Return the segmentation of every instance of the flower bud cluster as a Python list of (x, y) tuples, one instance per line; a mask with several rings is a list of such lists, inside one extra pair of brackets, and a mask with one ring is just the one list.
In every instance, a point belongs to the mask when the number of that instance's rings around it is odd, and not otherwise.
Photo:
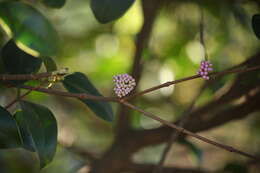
[(122, 97), (126, 96), (128, 94), (133, 90), (136, 85), (135, 79), (131, 76), (127, 74), (118, 74), (120, 75), (115, 75), (113, 78), (113, 80), (115, 83), (114, 91), (117, 96), (121, 98)]
[(213, 64), (208, 61), (202, 61), (200, 65), (199, 71), (197, 73), (203, 78), (207, 80), (209, 80), (209, 78), (208, 73), (213, 70), (212, 65)]

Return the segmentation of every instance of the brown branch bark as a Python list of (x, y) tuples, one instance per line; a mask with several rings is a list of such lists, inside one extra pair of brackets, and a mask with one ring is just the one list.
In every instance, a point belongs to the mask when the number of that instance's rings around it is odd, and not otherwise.
[[(142, 3), (144, 21), (143, 25), (141, 29), (141, 30), (137, 36), (136, 44), (136, 49), (133, 63), (132, 67), (131, 74), (135, 79), (138, 87), (138, 85), (142, 71), (142, 64), (143, 64), (142, 60), (142, 56), (143, 52), (147, 47), (150, 37), (155, 20), (161, 5), (162, 5), (163, 1), (153, 0), (143, 0)], [(120, 106), (118, 110), (118, 117), (117, 130), (118, 136), (124, 135), (124, 132), (130, 128), (129, 126), (129, 122), (131, 111), (123, 106)]]
[(46, 78), (52, 76), (52, 73), (46, 72), (47, 73), (31, 74), (15, 74), (17, 75), (11, 74), (0, 74), (0, 80), (4, 80), (2, 81), (9, 80), (37, 80), (42, 78)]

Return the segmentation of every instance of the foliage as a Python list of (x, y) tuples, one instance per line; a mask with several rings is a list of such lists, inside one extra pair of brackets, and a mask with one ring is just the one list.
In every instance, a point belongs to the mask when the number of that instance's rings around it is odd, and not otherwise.
[[(120, 154), (124, 154), (129, 157), (142, 146), (142, 142), (131, 141), (131, 132), (143, 131), (160, 127), (159, 123), (146, 118), (141, 117), (139, 113), (129, 117), (129, 113), (123, 105), (118, 111), (121, 116), (115, 117), (112, 105), (109, 101), (125, 104), (126, 100), (113, 97), (104, 97), (102, 93), (110, 91), (112, 83), (110, 79), (114, 73), (126, 72), (132, 63), (131, 55), (135, 52), (135, 62), (139, 56), (139, 65), (133, 62), (132, 72), (139, 84), (139, 77), (142, 76), (139, 86), (143, 89), (192, 74), (198, 67), (199, 63), (209, 50), (214, 68), (220, 71), (230, 66), (243, 62), (245, 58), (257, 50), (250, 31), (252, 29), (256, 37), (260, 39), (260, 14), (254, 14), (251, 21), (251, 29), (247, 28), (248, 10), (232, 3), (218, 2), (179, 1), (175, 3), (166, 0), (164, 5), (169, 7), (163, 10), (158, 23), (153, 21), (156, 15), (153, 9), (160, 11), (163, 3), (146, 0), (141, 4), (134, 0), (95, 0), (72, 2), (64, 0), (50, 0), (30, 1), (2, 0), (0, 4), (0, 27), (5, 33), (0, 32), (0, 75), (27, 75), (36, 76), (43, 73), (51, 75), (44, 78), (37, 78), (35, 85), (34, 80), (0, 80), (1, 92), (5, 93), (17, 93), (15, 103), (19, 103), (16, 108), (12, 109), (8, 106), (0, 106), (0, 149), (11, 150), (16, 150), (29, 157), (32, 153), (36, 154), (40, 169), (44, 168), (53, 161), (58, 162), (55, 158), (56, 150), (60, 149), (58, 142), (58, 133), (67, 133), (66, 138), (70, 138), (69, 128), (63, 125), (58, 129), (61, 120), (68, 119), (73, 130), (85, 131), (89, 139), (99, 144), (100, 150), (106, 150), (115, 137), (115, 143), (110, 151), (120, 153), (115, 156), (115, 161), (129, 163), (129, 158), (121, 158)], [(194, 107), (205, 105), (209, 109), (213, 105), (206, 104), (217, 92), (231, 84), (234, 77), (226, 77), (214, 81), (208, 85), (199, 98), (195, 96), (202, 84), (198, 83), (181, 84), (172, 88), (158, 88), (161, 94), (147, 95), (137, 103), (162, 115), (169, 112), (179, 115), (191, 102), (191, 97), (197, 99)], [(259, 77), (255, 72), (251, 77), (246, 76), (244, 81), (234, 80), (238, 87), (230, 87), (234, 92), (227, 92), (228, 99), (221, 97), (216, 105), (216, 109), (210, 109), (212, 114), (240, 106), (235, 102), (238, 96), (234, 94), (235, 90), (240, 92), (239, 96), (244, 95), (258, 99)], [(52, 105), (56, 98), (49, 99), (46, 95), (34, 93), (30, 94), (31, 90), (47, 91), (53, 86), (53, 82), (61, 82), (67, 93), (61, 93), (63, 87), (57, 84), (52, 92), (65, 96), (75, 97), (85, 104), (92, 112), (86, 110), (70, 100), (62, 99), (58, 105), (62, 106), (64, 110), (59, 110), (57, 104)], [(199, 32), (196, 28), (200, 19), (196, 13), (198, 5), (206, 9), (205, 13), (212, 21), (205, 20), (204, 29), (210, 35), (208, 40), (210, 48), (206, 49), (203, 41), (198, 42)], [(179, 144), (188, 148), (196, 157), (198, 165), (202, 164), (204, 156), (201, 146), (182, 138)], [(82, 23), (76, 23), (81, 20), (78, 16), (82, 4), (88, 4), (96, 20), (102, 25), (92, 21), (92, 15), (85, 15)], [(247, 171), (247, 167), (240, 163), (228, 163), (223, 170), (234, 172), (243, 170)], [(75, 164), (71, 172), (76, 172), (82, 165), (78, 158), (67, 162)], [(65, 64), (78, 71), (70, 74), (58, 69)], [(258, 111), (253, 102), (250, 106), (242, 109), (238, 113)], [(237, 50), (241, 40), (249, 44), (248, 51)], [(0, 152), (0, 171), (9, 172), (1, 164), (7, 157)], [(95, 129), (95, 135), (82, 127), (82, 122)], [(52, 16), (52, 12), (49, 8), (60, 9), (61, 16)], [(230, 29), (229, 21), (234, 14), (230, 24), (238, 20), (237, 28)], [(21, 95), (21, 88), (27, 89), (28, 85), (32, 87), (27, 94)], [(161, 118), (171, 121), (175, 120), (178, 116), (166, 116)], [(94, 171), (103, 170), (108, 168), (97, 165)], [(112, 131), (112, 123), (118, 126), (117, 132)], [(111, 163), (111, 171), (115, 170), (119, 172), (126, 170), (114, 168)], [(233, 39), (232, 46), (225, 48), (228, 41)], [(110, 152), (104, 154), (104, 160), (112, 160), (108, 157)], [(126, 121), (133, 121), (131, 125), (121, 126)], [(138, 139), (143, 140), (145, 136), (132, 135)], [(188, 9), (196, 15), (186, 15)], [(87, 139), (79, 139), (79, 144), (83, 144)], [(36, 169), (24, 168), (26, 173)], [(213, 117), (202, 117), (203, 122)], [(229, 57), (230, 52), (239, 58)], [(78, 115), (82, 113), (88, 115), (83, 118)], [(61, 118), (65, 112), (70, 116)], [(79, 11), (75, 10), (73, 5), (78, 6)], [(69, 12), (65, 13), (61, 11), (67, 8)], [(145, 67), (140, 60), (143, 56)], [(38, 104), (39, 100), (47, 106)], [(25, 95), (30, 101), (24, 101)], [(132, 35), (137, 35), (136, 42)], [(220, 121), (213, 121), (213, 126)], [(27, 158), (21, 165), (26, 165)], [(93, 118), (92, 113), (96, 115), (97, 119)], [(72, 58), (75, 54), (79, 59)], [(143, 23), (143, 29), (138, 22)], [(160, 108), (150, 108), (155, 105)], [(73, 20), (66, 20), (72, 16)], [(97, 160), (90, 157), (90, 161)], [(173, 40), (171, 34), (175, 33)], [(95, 48), (97, 53), (92, 53)]]

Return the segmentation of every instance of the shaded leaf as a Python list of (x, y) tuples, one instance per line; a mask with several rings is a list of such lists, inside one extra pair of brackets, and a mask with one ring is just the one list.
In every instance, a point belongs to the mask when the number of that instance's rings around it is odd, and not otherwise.
[(252, 18), (252, 27), (254, 32), (258, 39), (260, 39), (260, 14), (255, 14)]
[[(10, 40), (3, 48), (1, 52), (2, 62), (3, 65), (5, 70), (5, 73), (10, 74), (31, 74), (36, 72), (40, 69), (42, 62), (42, 60), (38, 58), (36, 58), (30, 55), (19, 49), (16, 45), (13, 40)], [(14, 81), (11, 83), (16, 84), (17, 84), (25, 82), (26, 81)]]
[(21, 146), (21, 140), (16, 122), (13, 118), (11, 114), (6, 110), (2, 107), (0, 105), (0, 148), (16, 148)]
[[(63, 82), (64, 87), (70, 92), (73, 93), (84, 93), (93, 95), (98, 96), (102, 96), (94, 86), (84, 74), (79, 72), (77, 72), (70, 75), (66, 76), (64, 81)], [(99, 101), (95, 101), (84, 99), (79, 99), (84, 103), (94, 112), (101, 118), (107, 121), (112, 121), (113, 119), (113, 114), (111, 105), (107, 102)]]
[(29, 74), (37, 72), (40, 69), (42, 61), (40, 58), (36, 58), (28, 54), (17, 47), (13, 40), (10, 40), (3, 48), (1, 53), (2, 55), (2, 59), (4, 67), (7, 73), (12, 74)]
[[(16, 118), (19, 123), (19, 127), (29, 133), (29, 135), (33, 140), (35, 150), (37, 151), (40, 161), (40, 167), (42, 168), (52, 161), (56, 151), (57, 141), (57, 123), (55, 118), (51, 111), (47, 108), (41, 105), (35, 104), (30, 102), (22, 101), (21, 103), (20, 101), (21, 107), (23, 112), (16, 115)], [(24, 144), (27, 146), (33, 146), (28, 143)], [(31, 140), (24, 140), (25, 142)]]
[(39, 54), (48, 56), (53, 55), (57, 52), (58, 46), (58, 36), (56, 32), (47, 19), (38, 11), (29, 5), (21, 2), (11, 1), (8, 1), (0, 3), (0, 24), (10, 37), (14, 39), (16, 43), (19, 43), (18, 46), (28, 53), (29, 53), (35, 56), (39, 55)]
[(42, 3), (49, 7), (54, 8), (60, 8), (64, 6), (66, 1), (67, 0), (42, 0)]
[(45, 66), (48, 73), (49, 72), (56, 71), (57, 70), (57, 66), (55, 62), (52, 58), (48, 57), (44, 57), (43, 60)]
[(25, 126), (26, 124), (27, 123), (23, 121), (25, 121), (24, 116), (27, 116), (25, 115), (24, 115), (23, 111), (19, 110), (21, 111), (17, 111), (14, 115), (14, 117), (17, 123), (19, 128), (22, 141), (22, 147), (30, 151), (35, 152), (35, 146), (32, 136), (28, 127), (29, 126)]
[(115, 20), (121, 17), (129, 8), (134, 2), (136, 0), (92, 0), (90, 1), (92, 12), (93, 10), (94, 15), (99, 22), (102, 23), (107, 23), (111, 21)]

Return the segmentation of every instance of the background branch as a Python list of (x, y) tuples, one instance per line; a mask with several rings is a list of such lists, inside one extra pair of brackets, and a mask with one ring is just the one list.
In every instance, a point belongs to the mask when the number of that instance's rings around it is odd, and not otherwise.
[[(163, 1), (151, 0), (143, 0), (142, 3), (144, 22), (140, 32), (138, 33), (136, 43), (135, 42), (136, 48), (133, 64), (132, 65), (131, 74), (135, 80), (138, 86), (140, 79), (142, 71), (142, 63), (143, 65), (142, 58), (143, 52), (147, 47), (148, 42), (149, 42), (154, 22), (159, 11), (161, 6), (163, 5)], [(119, 129), (117, 132), (119, 136), (129, 129), (129, 122), (131, 111), (122, 106), (120, 106), (118, 110), (118, 118), (117, 129)], [(135, 92), (134, 90), (132, 93)]]

